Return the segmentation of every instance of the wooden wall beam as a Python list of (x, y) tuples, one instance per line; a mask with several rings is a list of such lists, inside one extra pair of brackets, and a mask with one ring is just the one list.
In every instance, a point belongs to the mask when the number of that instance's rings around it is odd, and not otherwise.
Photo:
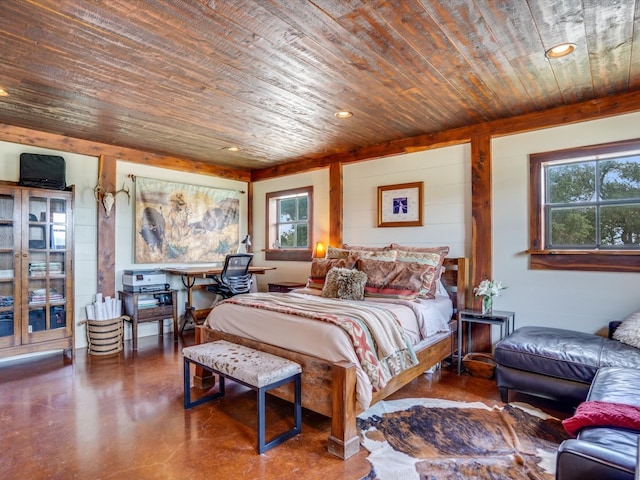
[[(471, 260), (472, 259), (470, 284), (471, 296), (473, 288), (486, 278), (492, 279), (492, 182), (491, 135), (482, 135), (471, 137), (471, 146), (472, 232)], [(491, 351), (491, 325), (473, 324), (473, 330), (471, 351)], [(480, 299), (474, 299), (474, 308), (481, 308)]]
[[(105, 207), (99, 202), (97, 209), (97, 292), (103, 294), (103, 296), (110, 296), (116, 299), (115, 290), (115, 261), (116, 237), (115, 233), (116, 213), (116, 205), (114, 204), (109, 216), (106, 215)], [(117, 171), (116, 173), (117, 158), (109, 156), (100, 155), (98, 161), (98, 176), (97, 183), (108, 192), (116, 192)]]
[(330, 165), (329, 170), (329, 205), (330, 209), (329, 214), (329, 244), (340, 247), (343, 242), (343, 175), (342, 164), (338, 162)]
[(253, 232), (253, 185), (249, 182), (247, 185), (247, 233), (250, 237), (252, 242), (254, 241)]

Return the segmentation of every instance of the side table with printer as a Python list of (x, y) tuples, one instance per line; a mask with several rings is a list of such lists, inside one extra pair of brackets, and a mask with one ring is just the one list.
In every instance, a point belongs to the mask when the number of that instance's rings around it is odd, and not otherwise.
[(157, 321), (160, 336), (164, 335), (164, 320), (169, 318), (173, 319), (173, 327), (174, 341), (178, 340), (177, 290), (170, 290), (170, 285), (166, 283), (166, 274), (156, 270), (125, 270), (123, 277), (123, 291), (119, 291), (119, 297), (122, 302), (124, 315), (128, 316), (132, 327), (132, 342), (133, 350), (137, 350), (138, 323), (152, 322)]

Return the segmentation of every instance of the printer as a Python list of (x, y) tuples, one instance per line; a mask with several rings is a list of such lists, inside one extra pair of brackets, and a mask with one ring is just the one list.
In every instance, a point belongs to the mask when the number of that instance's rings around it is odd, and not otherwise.
[(122, 281), (124, 291), (136, 293), (150, 293), (167, 290), (171, 287), (167, 283), (166, 274), (159, 270), (124, 270)]

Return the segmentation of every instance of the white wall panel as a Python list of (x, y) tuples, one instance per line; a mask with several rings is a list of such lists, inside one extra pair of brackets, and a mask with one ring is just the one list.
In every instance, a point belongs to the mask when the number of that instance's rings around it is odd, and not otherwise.
[(528, 257), (524, 252), (528, 247), (528, 182), (529, 154), (640, 137), (640, 114), (631, 114), (611, 118), (560, 127), (495, 139), (492, 143), (493, 169), (493, 276), (509, 286), (494, 304), (496, 308), (516, 311), (516, 326), (541, 325), (566, 328), (593, 333), (605, 331), (610, 320), (620, 320), (640, 308), (640, 298), (637, 293), (640, 286), (640, 275), (633, 273), (533, 270), (528, 269)]
[[(471, 235), (470, 184), (470, 145), (456, 146), (350, 164), (344, 166), (344, 243), (382, 246), (393, 242), (402, 244), (431, 246), (450, 245), (452, 256), (470, 256)], [(416, 182), (424, 181), (423, 227), (377, 227), (377, 198), (379, 186)]]
[(329, 239), (329, 169), (325, 168), (307, 173), (286, 176), (253, 183), (253, 223), (254, 227), (253, 236), (254, 258), (257, 264), (262, 265), (274, 266), (277, 270), (269, 271), (264, 275), (256, 275), (259, 290), (266, 291), (268, 282), (287, 281), (306, 282), (310, 269), (310, 262), (299, 262), (279, 261), (269, 262), (265, 261), (263, 249), (267, 248), (265, 236), (266, 208), (266, 193), (304, 187), (313, 186), (313, 218), (314, 222), (313, 231), (314, 241), (321, 241), (328, 245)]
[[(122, 290), (122, 275), (124, 270), (131, 269), (150, 269), (177, 266), (192, 266), (204, 264), (196, 262), (190, 265), (170, 263), (162, 264), (134, 264), (134, 246), (135, 182), (128, 176), (142, 177), (179, 183), (198, 185), (208, 187), (242, 191), (247, 191), (247, 183), (214, 177), (158, 168), (119, 160), (117, 164), (117, 180), (118, 190), (124, 183), (131, 191), (131, 200), (128, 204), (126, 195), (117, 195), (116, 202), (116, 290)], [(184, 313), (186, 300), (186, 292), (179, 277), (169, 275), (167, 279), (172, 288), (178, 289), (178, 311), (180, 315)], [(247, 194), (240, 195), (240, 241), (245, 237), (247, 229)], [(158, 332), (157, 322), (139, 324), (138, 336), (154, 335)], [(194, 302), (198, 308), (208, 306), (214, 297), (210, 295), (204, 294), (211, 298), (201, 298), (198, 303)], [(130, 338), (130, 330), (128, 322), (125, 326), (125, 338)], [(171, 321), (167, 320), (164, 327), (170, 327)]]

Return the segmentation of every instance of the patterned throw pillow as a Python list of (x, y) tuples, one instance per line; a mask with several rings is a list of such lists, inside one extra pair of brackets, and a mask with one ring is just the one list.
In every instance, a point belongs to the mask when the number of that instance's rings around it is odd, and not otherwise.
[(349, 250), (347, 249), (343, 249), (331, 246), (328, 246), (327, 249), (326, 253), (325, 258), (338, 259), (345, 259), (349, 257)]
[(390, 246), (379, 247), (359, 246), (354, 246), (346, 244), (342, 244), (342, 248), (348, 250), (356, 250), (381, 251), (391, 250)]
[(367, 275), (363, 272), (353, 269), (332, 267), (327, 274), (324, 286), (322, 290), (322, 296), (329, 298), (336, 298), (348, 300), (364, 300), (364, 291), (367, 280)]
[(397, 256), (397, 251), (388, 249), (356, 249), (350, 250), (329, 246), (327, 249), (326, 258), (339, 259), (343, 259), (351, 257), (374, 258), (383, 261), (395, 261)]
[(367, 274), (367, 282), (365, 288), (365, 297), (396, 298), (411, 300), (416, 298), (425, 283), (435, 283), (436, 267), (415, 262), (390, 262), (359, 258), (357, 268)]
[(436, 267), (436, 281), (432, 282), (429, 278), (418, 295), (422, 298), (435, 298), (437, 290), (437, 280), (439, 280), (442, 272), (444, 271), (443, 266), (444, 261), (449, 251), (449, 246), (431, 247), (416, 247), (402, 246), (398, 244), (392, 244), (393, 248), (398, 250), (397, 261), (410, 262), (416, 262), (431, 265)]
[(392, 249), (407, 251), (412, 252), (416, 252), (437, 253), (445, 258), (447, 256), (450, 250), (448, 246), (428, 247), (419, 247), (405, 246), (398, 244), (392, 243), (391, 246)]
[(612, 338), (621, 342), (640, 349), (640, 312), (635, 312), (627, 317), (617, 328), (614, 332)]
[(350, 255), (360, 258), (374, 259), (380, 261), (395, 262), (397, 257), (397, 250), (350, 250)]
[(309, 288), (323, 289), (326, 276), (330, 269), (335, 267), (353, 269), (356, 265), (357, 258), (353, 257), (335, 259), (331, 258), (314, 258), (312, 261), (310, 275), (306, 286)]

